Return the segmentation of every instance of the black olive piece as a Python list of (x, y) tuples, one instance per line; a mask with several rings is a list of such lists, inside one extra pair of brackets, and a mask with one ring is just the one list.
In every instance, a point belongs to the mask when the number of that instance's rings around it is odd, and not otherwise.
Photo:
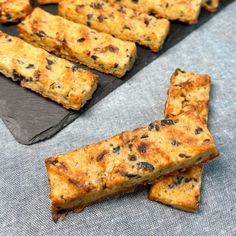
[(174, 125), (175, 124), (173, 120), (169, 119), (163, 119), (165, 120), (161, 120), (161, 125), (163, 126), (167, 126)]
[(87, 20), (88, 20), (92, 19), (93, 15), (94, 14), (88, 14), (87, 16)]
[(46, 33), (43, 31), (39, 31), (35, 33), (38, 37), (42, 37), (46, 36)]
[(141, 137), (141, 139), (144, 139), (149, 137), (148, 134), (143, 134)]
[(13, 73), (13, 78), (11, 79), (15, 82), (22, 82), (20, 81), (24, 80), (24, 76), (23, 76), (20, 74), (14, 69), (12, 75)]
[(83, 36), (82, 38), (80, 38), (76, 41), (79, 42), (84, 42), (86, 40)]
[(46, 69), (51, 70), (51, 66), (54, 62), (51, 60), (47, 58), (46, 57), (47, 62)]
[(133, 144), (128, 144), (128, 148), (131, 150), (132, 150)]
[(104, 151), (103, 152), (99, 154), (96, 158), (96, 159), (98, 162), (102, 160), (103, 160), (104, 157), (107, 153), (108, 152)]
[(24, 65), (24, 61), (17, 59), (17, 62), (22, 65), (23, 63)]
[(79, 68), (79, 66), (77, 65), (73, 65), (72, 68), (73, 73), (74, 72), (78, 70)]
[(27, 64), (29, 65), (25, 68), (27, 69), (34, 68), (34, 64)]
[(115, 153), (119, 154), (120, 152), (120, 146), (116, 146), (118, 147), (114, 147), (112, 151), (114, 153)]
[(135, 174), (132, 174), (127, 172), (123, 170), (119, 170), (119, 173), (123, 176), (130, 178), (136, 177), (139, 175)]
[(37, 69), (34, 73), (34, 77), (36, 81), (38, 81), (40, 77), (40, 71), (38, 70)]
[(128, 26), (126, 25), (122, 28), (125, 30), (126, 29), (130, 30), (132, 29)]
[(149, 26), (150, 20), (146, 19), (145, 19), (144, 22), (147, 28), (148, 24)]
[(96, 18), (100, 21), (98, 22), (102, 22), (107, 18), (105, 17), (106, 16), (100, 15)]
[(147, 150), (147, 144), (142, 142), (142, 144), (141, 142), (138, 146), (138, 151), (141, 153), (145, 153)]
[(154, 129), (155, 125), (154, 123), (150, 123), (148, 126), (148, 130), (150, 131)]
[(122, 13), (126, 13), (125, 9), (122, 5), (117, 11)]
[(184, 181), (186, 183), (188, 183), (192, 181), (194, 179), (190, 178), (185, 178)]
[(191, 156), (184, 154), (180, 153), (182, 154), (179, 154), (179, 157), (184, 158), (190, 158)]
[(55, 166), (58, 162), (58, 160), (54, 159), (56, 160), (52, 160), (50, 163)]
[(129, 155), (128, 158), (129, 161), (136, 161), (137, 159), (138, 158), (134, 155)]
[(137, 164), (137, 168), (140, 169), (144, 170), (145, 171), (153, 171), (155, 169), (153, 165), (147, 162), (138, 162)]
[(91, 3), (90, 6), (91, 7), (95, 9), (101, 9), (104, 4), (102, 3)]
[(182, 176), (177, 176), (172, 183), (168, 185), (169, 188), (173, 188), (179, 185), (184, 181), (184, 177)]
[(92, 55), (91, 57), (94, 61), (95, 60), (98, 58), (96, 55)]
[(109, 46), (105, 47), (107, 49), (111, 52), (115, 53), (119, 51), (119, 48), (118, 48), (113, 45), (107, 45)]
[(9, 14), (6, 14), (6, 16), (7, 20), (11, 20), (12, 18), (13, 17)]
[(203, 133), (203, 129), (200, 127), (199, 127), (195, 129), (195, 135), (197, 135), (201, 133), (202, 131)]
[(171, 144), (174, 146), (179, 146), (181, 143), (174, 139), (171, 141)]

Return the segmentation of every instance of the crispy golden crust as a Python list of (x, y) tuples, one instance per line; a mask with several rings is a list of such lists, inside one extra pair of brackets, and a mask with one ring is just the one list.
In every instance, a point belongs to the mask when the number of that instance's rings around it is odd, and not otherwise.
[(75, 65), (65, 60), (52, 55), (41, 49), (33, 46), (16, 37), (10, 36), (0, 31), (0, 72), (7, 77), (19, 82), (21, 86), (31, 90), (58, 103), (62, 104), (65, 108), (79, 110), (92, 95), (97, 86), (97, 76), (87, 71), (80, 69)]
[(37, 7), (23, 22), (18, 25), (18, 28), (21, 34), (19, 35), (25, 40), (37, 46), (39, 46), (50, 52), (52, 52), (67, 59), (84, 64), (91, 68), (119, 77), (122, 77), (127, 71), (131, 69), (136, 58), (136, 47), (135, 43), (125, 41), (115, 38), (108, 34), (95, 31), (86, 26), (74, 23), (59, 16), (56, 16), (48, 13)]
[(200, 166), (195, 166), (187, 169), (183, 171), (178, 171), (166, 176), (161, 176), (158, 180), (149, 191), (148, 198), (153, 201), (157, 201), (173, 207), (179, 209), (189, 212), (193, 212), (197, 210), (199, 205), (200, 194), (201, 182), (201, 177), (203, 168), (201, 164)]
[[(211, 78), (207, 75), (203, 75), (195, 74), (177, 69), (171, 78), (171, 82), (165, 109), (165, 117), (176, 117), (180, 114), (187, 111), (196, 111), (204, 123), (207, 123), (209, 98), (210, 92), (210, 84)], [(201, 188), (201, 176), (203, 167), (201, 165), (188, 168), (184, 171), (179, 171), (163, 177), (159, 178), (151, 188), (149, 194), (149, 200), (157, 201), (182, 210), (192, 212), (197, 210), (199, 205)], [(201, 130), (197, 130), (198, 133)], [(177, 141), (175, 145), (178, 145)]]
[(19, 21), (25, 18), (32, 10), (32, 8), (29, 0), (0, 0), (0, 23), (15, 22)]
[[(65, 210), (81, 209), (91, 204), (107, 197), (134, 190), (136, 186), (146, 183), (151, 183), (160, 176), (164, 175), (179, 169), (203, 162), (216, 157), (218, 153), (212, 137), (207, 128), (195, 114), (191, 113), (180, 114), (179, 119), (168, 119), (153, 122), (147, 127), (125, 132), (95, 144), (85, 146), (67, 154), (54, 156), (46, 160), (46, 164), (50, 186), (50, 196), (53, 215)], [(179, 145), (174, 144), (173, 140), (178, 141)], [(201, 132), (195, 133), (201, 128)]]
[(83, 24), (88, 26), (101, 32), (108, 33), (116, 37), (121, 39), (135, 42), (141, 45), (149, 47), (152, 51), (157, 52), (160, 50), (167, 36), (169, 31), (170, 25), (169, 21), (165, 19), (157, 19), (157, 18), (123, 6), (119, 4), (112, 4), (99, 0), (68, 0), (59, 2), (59, 14), (64, 17), (75, 22)]
[(112, 3), (114, 2), (118, 2), (123, 5), (134, 9), (137, 9), (142, 12), (155, 14), (156, 16), (165, 18), (171, 20), (177, 20), (191, 24), (196, 23), (197, 23), (198, 17), (200, 12), (202, 0), (154, 0), (156, 1), (150, 0), (141, 0), (137, 1), (129, 0), (106, 0), (106, 1)]
[(37, 0), (37, 1), (40, 5), (51, 4), (57, 3), (60, 1), (58, 0)]
[(215, 12), (217, 9), (219, 5), (219, 0), (203, 0), (202, 2), (202, 6), (207, 10), (211, 12)]

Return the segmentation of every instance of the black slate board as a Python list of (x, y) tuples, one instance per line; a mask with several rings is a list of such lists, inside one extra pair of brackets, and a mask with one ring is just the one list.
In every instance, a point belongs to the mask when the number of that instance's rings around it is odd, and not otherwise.
[[(18, 142), (24, 144), (32, 144), (47, 139), (51, 137), (75, 119), (82, 113), (91, 107), (119, 86), (124, 83), (139, 71), (161, 55), (164, 52), (176, 44), (215, 15), (216, 13), (212, 14), (203, 10), (199, 18), (199, 23), (195, 25), (189, 25), (176, 22), (172, 22), (170, 34), (162, 50), (158, 53), (153, 53), (145, 47), (138, 47), (138, 58), (132, 71), (128, 72), (122, 80), (93, 70), (92, 71), (100, 76), (99, 86), (93, 97), (82, 110), (77, 112), (65, 110), (63, 107), (30, 91), (22, 88), (17, 84), (6, 78), (2, 75), (0, 75), (0, 116), (5, 124)], [(17, 35), (16, 24), (6, 24), (4, 25), (0, 25), (0, 30), (1, 30), (12, 35)], [(47, 6), (43, 6), (42, 8), (54, 14), (57, 12), (57, 5), (49, 5)], [(218, 12), (230, 3), (234, 0), (222, 0)], [(81, 67), (88, 69), (87, 67), (82, 66)], [(37, 5), (34, 0), (34, 5)]]

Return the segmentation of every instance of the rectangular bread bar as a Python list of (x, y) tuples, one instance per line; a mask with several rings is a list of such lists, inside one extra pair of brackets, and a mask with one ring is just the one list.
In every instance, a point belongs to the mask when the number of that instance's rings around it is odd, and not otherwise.
[[(138, 10), (145, 13), (153, 13), (152, 10), (155, 14), (155, 9), (154, 11), (151, 6), (152, 4), (153, 3), (149, 4), (150, 0), (110, 0), (104, 0), (105, 2), (114, 3), (118, 3), (130, 8)], [(202, 0), (202, 7), (211, 12), (215, 12), (219, 5), (219, 0)], [(42, 5), (45, 4), (57, 3), (60, 1), (58, 0), (38, 0), (38, 3)], [(164, 1), (163, 5), (165, 3)], [(157, 10), (156, 11), (157, 13)]]
[(0, 23), (15, 22), (19, 21), (25, 18), (32, 10), (32, 8), (29, 0), (0, 0)]
[(202, 5), (205, 9), (211, 12), (215, 12), (217, 9), (219, 5), (219, 0), (203, 0)]
[[(104, 140), (94, 144), (88, 145), (66, 154), (58, 155), (51, 157), (46, 160), (46, 165), (50, 187), (50, 196), (53, 218), (56, 221), (65, 211), (70, 210), (80, 211), (87, 206), (108, 197), (132, 191), (138, 186), (147, 183), (151, 183), (161, 176), (172, 172), (179, 169), (188, 167), (215, 158), (218, 154), (214, 141), (206, 126), (193, 112), (181, 114), (177, 119), (166, 119), (153, 122), (146, 127), (124, 132), (111, 138)], [(179, 145), (172, 145), (173, 140), (181, 144)], [(203, 130), (197, 134), (196, 130)]]
[(177, 20), (191, 24), (196, 23), (197, 23), (199, 14), (201, 8), (202, 0), (154, 0), (156, 1), (150, 0), (139, 0), (135, 1), (131, 0), (106, 0), (106, 1), (111, 3), (118, 2), (121, 4), (130, 8), (137, 9), (143, 12), (147, 13), (151, 13), (157, 16), (158, 17), (162, 17), (171, 20)]
[(72, 21), (86, 25), (98, 31), (108, 33), (120, 39), (134, 42), (145, 46), (150, 48), (154, 52), (158, 52), (161, 48), (169, 32), (170, 26), (170, 22), (166, 19), (158, 19), (155, 17), (120, 5), (116, 3), (112, 4), (99, 0), (68, 0), (59, 2), (59, 15), (60, 15)]
[[(208, 107), (210, 92), (210, 77), (206, 75), (195, 74), (177, 69), (171, 78), (169, 91), (164, 113), (166, 117), (177, 117), (182, 113), (188, 111), (197, 111), (203, 122), (207, 124), (208, 114)], [(148, 197), (151, 200), (160, 202), (165, 204), (185, 211), (192, 212), (196, 211), (199, 205), (201, 189), (201, 176), (203, 168), (203, 165), (190, 167), (185, 170), (178, 171), (162, 177), (155, 182), (150, 189)], [(173, 145), (179, 145), (179, 142), (173, 142)], [(200, 128), (197, 132), (197, 133), (201, 132)]]
[(16, 37), (10, 36), (0, 31), (0, 72), (7, 77), (12, 78), (13, 81), (19, 82), (22, 87), (29, 89), (60, 104), (62, 104), (65, 108), (78, 110), (85, 104), (88, 99), (90, 99), (97, 86), (97, 76), (87, 71), (80, 69), (74, 64), (50, 54), (42, 49), (33, 46)]
[(39, 8), (35, 8), (33, 12), (21, 23), (17, 26), (20, 33), (20, 37), (36, 46), (41, 47), (48, 51), (72, 61), (81, 63), (89, 67), (105, 73), (113, 75), (120, 78), (129, 70), (132, 68), (136, 58), (136, 47), (135, 43), (125, 41), (115, 38), (109, 34), (98, 32), (84, 25), (78, 24), (65, 19), (62, 17), (53, 15)]

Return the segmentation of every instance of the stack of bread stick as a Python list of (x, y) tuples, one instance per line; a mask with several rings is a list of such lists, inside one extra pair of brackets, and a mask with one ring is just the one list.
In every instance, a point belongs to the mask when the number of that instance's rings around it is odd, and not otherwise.
[(151, 184), (148, 199), (160, 202), (185, 211), (193, 212), (198, 209), (200, 197), (201, 177), (204, 164), (218, 156), (218, 152), (213, 139), (207, 128), (208, 107), (210, 88), (210, 77), (206, 75), (199, 75), (177, 69), (171, 78), (171, 83), (165, 109), (165, 119), (152, 122), (145, 127), (136, 129), (132, 131), (127, 131), (94, 144), (87, 145), (69, 153), (51, 157), (46, 160), (46, 164), (50, 188), (50, 195), (53, 219), (55, 221), (71, 210), (79, 212), (89, 205), (112, 196), (134, 191), (138, 185)]
[[(158, 52), (162, 47), (170, 30), (170, 21), (175, 20), (191, 24), (196, 23), (202, 6), (213, 13), (219, 5), (219, 0), (206, 1), (198, 0), (155, 1), (147, 0), (38, 0), (39, 4), (58, 3), (58, 15), (53, 15), (39, 8), (32, 9), (28, 0), (0, 0), (0, 23), (21, 21), (17, 27), (20, 33), (20, 38), (11, 36), (0, 31), (0, 72), (25, 88), (29, 89), (62, 105), (67, 109), (80, 110), (92, 96), (98, 85), (98, 76), (85, 69), (80, 69), (76, 63), (83, 64), (93, 69), (121, 78), (134, 66), (137, 53), (136, 44), (147, 47), (154, 52)], [(204, 165), (208, 161), (218, 157), (218, 152), (212, 136), (207, 127), (210, 86), (211, 78), (207, 75), (201, 75), (177, 69), (171, 78), (169, 91), (164, 113), (165, 119), (154, 121), (145, 127), (122, 133), (97, 143), (88, 145), (66, 154), (51, 157), (46, 160), (46, 164), (50, 187), (50, 195), (53, 219), (55, 221), (71, 210), (80, 211), (87, 206), (111, 196), (133, 191), (140, 185), (150, 185), (148, 196), (150, 200), (157, 201), (182, 210), (193, 212), (198, 209), (200, 199), (201, 177)]]

